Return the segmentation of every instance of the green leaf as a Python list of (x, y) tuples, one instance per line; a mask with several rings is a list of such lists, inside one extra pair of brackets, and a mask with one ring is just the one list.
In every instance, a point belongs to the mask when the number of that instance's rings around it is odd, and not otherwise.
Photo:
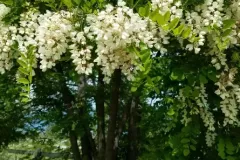
[(195, 82), (195, 77), (192, 75), (188, 75), (187, 77), (188, 83), (189, 85), (193, 85)]
[(223, 159), (225, 159), (225, 143), (223, 139), (224, 138), (220, 138), (218, 145), (218, 155)]
[(136, 48), (135, 46), (131, 46), (127, 48), (127, 51), (131, 53), (133, 53), (140, 57), (140, 53), (139, 52)]
[(193, 139), (191, 139), (192, 144), (197, 144), (197, 141)]
[(184, 29), (182, 33), (182, 37), (185, 39), (187, 39), (189, 36), (191, 32), (191, 28), (189, 27), (188, 27)]
[(182, 71), (183, 70), (177, 69), (173, 69), (172, 73), (171, 73), (170, 77), (172, 80), (176, 80), (180, 81), (185, 79), (185, 77)]
[(80, 4), (82, 0), (74, 0), (74, 1), (78, 6)]
[(76, 129), (77, 124), (78, 123), (74, 122), (73, 121), (71, 129), (74, 130)]
[(145, 43), (141, 42), (140, 41), (139, 46), (141, 50), (145, 50), (149, 48), (148, 47)]
[(30, 99), (28, 98), (23, 98), (21, 101), (21, 102), (26, 103), (30, 101)]
[(19, 78), (16, 80), (20, 83), (25, 84), (29, 84), (29, 81), (25, 78)]
[(179, 22), (179, 18), (176, 18), (170, 22), (169, 26), (169, 30), (172, 30), (176, 28)]
[(138, 12), (141, 17), (144, 17), (146, 12), (145, 9), (145, 7), (140, 7)]
[(175, 113), (173, 109), (171, 107), (167, 113), (169, 116), (173, 116)]
[(131, 88), (131, 92), (136, 92), (138, 88), (134, 86), (132, 87)]
[(13, 0), (3, 0), (5, 1), (0, 1), (2, 3), (8, 5), (12, 5), (13, 4)]
[(188, 156), (190, 154), (190, 150), (188, 149), (184, 149), (183, 151), (183, 155), (186, 156)]
[(185, 86), (187, 87), (183, 88), (183, 95), (187, 97), (189, 97), (190, 96), (192, 92), (192, 88), (189, 86)]
[(192, 145), (190, 145), (190, 149), (194, 151), (196, 151), (196, 147)]
[(164, 22), (164, 17), (160, 14), (159, 14), (155, 17), (157, 17), (157, 21), (158, 25), (162, 26), (166, 24), (165, 20)]
[(27, 97), (29, 98), (29, 94), (28, 93), (24, 93), (22, 92), (21, 91), (20, 96)]
[(141, 56), (140, 57), (143, 63), (145, 63), (149, 58), (150, 60), (150, 56), (151, 52), (149, 49), (146, 49), (140, 52)]
[(238, 53), (236, 52), (233, 53), (231, 58), (233, 62), (238, 62), (240, 59), (240, 57)]
[(72, 1), (70, 0), (62, 0), (62, 1), (68, 8), (72, 8), (73, 6)]
[(159, 13), (159, 9), (158, 9), (154, 10), (154, 11), (150, 13), (149, 17), (152, 21), (156, 22), (158, 18)]
[(208, 81), (205, 76), (201, 75), (200, 74), (199, 79), (201, 84), (206, 84)]
[(200, 92), (199, 89), (197, 89), (195, 88), (192, 93), (192, 95), (194, 98), (199, 96)]
[(217, 82), (218, 80), (216, 76), (216, 73), (214, 72), (209, 72), (207, 76), (208, 76), (208, 78), (214, 82)]
[[(152, 63), (151, 59), (149, 59), (144, 63), (145, 73), (143, 74), (147, 74), (149, 72), (151, 68)], [(147, 73), (146, 73), (146, 72), (147, 72)]]
[(227, 139), (225, 145), (226, 143), (226, 153), (230, 154), (228, 155), (233, 155), (235, 150), (235, 148), (230, 140), (231, 139)]
[(27, 61), (27, 58), (25, 54), (24, 53), (20, 53), (21, 57), (24, 61)]
[(221, 29), (225, 30), (231, 28), (236, 22), (236, 20), (230, 19), (226, 20), (224, 20), (223, 23), (223, 28)]
[(237, 160), (237, 158), (232, 156), (229, 156), (225, 159), (230, 160)]
[(29, 92), (30, 90), (31, 89), (27, 86), (23, 86), (21, 87), (23, 91)]
[(222, 33), (222, 37), (226, 37), (226, 36), (230, 35), (230, 34), (232, 31), (232, 29), (227, 29)]
[(150, 78), (148, 75), (147, 80), (148, 85), (153, 86), (154, 86), (154, 84), (151, 78)]
[(184, 27), (184, 24), (181, 24), (181, 25), (173, 30), (174, 35), (177, 36), (181, 34), (184, 29), (185, 25)]
[(19, 67), (18, 70), (23, 74), (27, 75), (28, 77), (29, 74), (27, 70), (21, 67)]
[(148, 17), (150, 13), (150, 5), (148, 3), (145, 7), (145, 17)]
[(154, 85), (154, 91), (158, 94), (160, 94), (160, 90)]
[(167, 11), (164, 15), (164, 21), (167, 22), (170, 20), (170, 15), (171, 17), (170, 11)]
[(181, 143), (189, 143), (190, 141), (190, 139), (184, 138), (181, 140)]
[(28, 67), (27, 63), (22, 60), (18, 59), (17, 61), (20, 65), (21, 66), (24, 68), (27, 68)]
[(28, 78), (29, 82), (32, 83), (32, 75), (29, 75)]
[(150, 5), (148, 4), (146, 4), (145, 7), (140, 7), (138, 12), (141, 17), (145, 17), (149, 16), (150, 12)]

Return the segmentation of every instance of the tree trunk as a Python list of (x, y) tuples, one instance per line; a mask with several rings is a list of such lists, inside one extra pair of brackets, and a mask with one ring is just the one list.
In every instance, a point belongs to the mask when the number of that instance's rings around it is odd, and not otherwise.
[(88, 139), (88, 136), (85, 132), (84, 134), (81, 138), (82, 150), (82, 154), (83, 160), (92, 160), (91, 147), (91, 146)]
[[(73, 106), (72, 105), (75, 100), (75, 98), (70, 91), (66, 83), (64, 76), (63, 77), (61, 80), (62, 86), (61, 90), (62, 92), (64, 106), (66, 106), (67, 114), (67, 116), (71, 118), (74, 114), (73, 110)], [(78, 140), (77, 136), (74, 130), (72, 130), (71, 124), (68, 128), (69, 130), (69, 136), (71, 147), (71, 148), (73, 155), (73, 159), (76, 160), (81, 160), (81, 156), (77, 140)], [(56, 67), (58, 71), (64, 75), (63, 69), (62, 69), (61, 65), (57, 65)]]
[[(71, 148), (73, 155), (74, 160), (81, 160), (81, 156), (77, 140), (78, 140), (77, 136), (74, 130), (73, 131), (71, 127), (69, 127), (69, 135), (71, 146)], [(73, 100), (71, 95), (70, 97), (71, 92), (68, 90), (67, 86), (63, 87), (65, 88), (64, 91), (63, 96), (64, 102), (67, 107), (67, 112), (69, 117), (73, 116), (74, 113), (73, 112), (72, 104)]]
[(88, 123), (89, 125), (88, 118), (88, 114), (87, 110), (85, 92), (85, 88), (87, 85), (85, 76), (80, 76), (78, 88), (78, 96), (77, 101), (79, 105), (79, 116), (81, 120), (81, 121), (85, 122), (82, 125), (83, 135), (81, 136), (82, 154), (83, 160), (94, 160), (96, 156), (96, 148), (94, 140), (93, 140), (91, 132)]
[[(122, 116), (121, 114), (120, 119), (118, 125), (117, 133), (115, 139), (115, 146), (117, 149), (119, 142), (119, 140), (122, 134), (123, 130), (125, 127), (127, 122), (128, 122), (130, 111), (132, 100), (132, 98), (130, 98), (124, 106)], [(117, 156), (117, 151), (116, 149), (114, 155)]]
[(121, 77), (121, 71), (122, 70), (118, 69), (116, 70), (115, 70), (112, 81), (113, 84), (111, 92), (111, 99), (109, 111), (109, 117), (108, 130), (106, 146), (105, 159), (106, 160), (114, 160), (116, 159), (116, 155), (113, 154), (116, 153), (116, 148), (114, 142), (116, 134), (116, 126), (117, 116), (119, 104), (119, 96)]
[(71, 148), (73, 155), (73, 159), (76, 160), (81, 160), (82, 159), (80, 154), (79, 147), (77, 141), (77, 137), (75, 132), (71, 130), (70, 130), (69, 134), (70, 138)]
[(130, 110), (129, 126), (128, 131), (128, 140), (129, 144), (128, 149), (128, 155), (127, 159), (130, 160), (137, 160), (138, 152), (138, 129), (137, 124), (139, 116), (138, 117), (138, 112), (139, 98), (137, 97), (133, 99), (132, 102)]
[[(74, 160), (81, 160), (81, 156), (77, 140), (77, 136), (74, 130), (73, 131), (71, 127), (69, 127), (69, 135), (71, 146), (72, 151)], [(64, 102), (67, 107), (67, 112), (69, 117), (73, 116), (74, 113), (73, 112), (72, 104), (73, 100), (71, 94), (70, 96), (71, 92), (68, 90), (67, 86), (63, 87), (65, 88), (63, 94), (63, 96)]]
[(104, 77), (100, 70), (99, 69), (98, 80), (98, 85), (96, 99), (96, 103), (97, 121), (97, 139), (98, 149), (97, 147), (98, 154), (97, 159), (100, 160), (105, 160), (105, 146), (106, 148), (105, 139), (105, 118), (104, 103), (105, 97), (104, 88), (104, 84), (103, 79)]

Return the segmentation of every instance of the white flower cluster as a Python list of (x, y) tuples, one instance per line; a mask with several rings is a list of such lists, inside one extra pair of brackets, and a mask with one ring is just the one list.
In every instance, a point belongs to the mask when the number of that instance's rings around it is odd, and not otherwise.
[(49, 68), (52, 68), (57, 60), (60, 60), (62, 54), (66, 52), (70, 41), (70, 34), (72, 30), (72, 25), (70, 20), (68, 20), (71, 16), (70, 12), (62, 11), (59, 13), (54, 13), (49, 11), (45, 14), (39, 16), (38, 21), (40, 25), (39, 26), (36, 31), (36, 40), (38, 44), (38, 53), (41, 60), (40, 62), (41, 64), (40, 68), (44, 71)]
[(199, 13), (194, 11), (192, 12), (187, 12), (186, 15), (186, 24), (191, 27), (192, 33), (192, 35), (196, 35), (199, 39), (197, 42), (197, 43), (192, 44), (188, 44), (186, 47), (186, 49), (190, 51), (194, 50), (195, 53), (199, 53), (200, 51), (200, 50), (199, 46), (203, 46), (205, 42), (206, 29), (204, 29), (203, 23), (203, 19), (199, 14)]
[(223, 127), (224, 126), (228, 125), (226, 124), (235, 125), (239, 125), (240, 123), (240, 122), (237, 117), (238, 111), (239, 111), (238, 107), (234, 98), (234, 93), (232, 92), (225, 92), (227, 93), (222, 93), (229, 97), (222, 100), (220, 104), (221, 109), (225, 116), (224, 119)]
[(157, 9), (157, 8), (159, 9), (159, 13), (163, 15), (167, 12), (170, 11), (171, 15), (171, 20), (173, 20), (175, 18), (182, 18), (183, 14), (182, 4), (180, 0), (174, 1), (176, 0), (152, 0), (152, 6), (153, 10)]
[(223, 8), (224, 4), (224, 0), (205, 0), (204, 4), (201, 5), (195, 8), (200, 12), (203, 19), (203, 24), (206, 26), (213, 26), (214, 24), (218, 26), (219, 28), (222, 24), (223, 19), (223, 13), (222, 13), (224, 9)]
[[(203, 4), (197, 6), (191, 11), (186, 11), (182, 9), (183, 7), (180, 0), (152, 0), (152, 8), (154, 11), (157, 7), (159, 10), (160, 14), (164, 14), (168, 11), (170, 11), (171, 15), (171, 19), (177, 18), (181, 18), (181, 21), (191, 28), (191, 36), (197, 37), (196, 38), (192, 43), (194, 44), (188, 44), (186, 47), (187, 50), (192, 51), (194, 50), (195, 53), (199, 53), (201, 49), (200, 47), (203, 46), (206, 41), (206, 36), (209, 32), (208, 28), (206, 27), (212, 27), (215, 25), (219, 27), (221, 27), (223, 23), (225, 13), (223, 8), (224, 4), (224, 0), (205, 0)], [(238, 11), (234, 10), (236, 14), (236, 12)]]
[(238, 20), (240, 19), (240, 0), (232, 0), (231, 3), (231, 4), (228, 8), (227, 13), (229, 16), (230, 19), (231, 17)]
[(206, 133), (206, 137), (205, 140), (206, 138), (206, 143), (208, 147), (210, 147), (214, 144), (217, 134), (215, 132), (211, 132), (207, 131)]
[(37, 43), (35, 38), (36, 36), (36, 29), (39, 27), (38, 18), (40, 14), (39, 12), (34, 10), (31, 10), (27, 12), (21, 14), (20, 17), (19, 27), (17, 28), (17, 32), (18, 32), (16, 36), (13, 36), (13, 39), (17, 41), (19, 46), (18, 46), (20, 51), (24, 53), (27, 52), (27, 48), (30, 44), (31, 45), (37, 46)]
[[(105, 75), (105, 81), (108, 82), (114, 70), (120, 68), (130, 81), (133, 79), (133, 72), (139, 69), (135, 64), (138, 59), (138, 56), (132, 53), (128, 53), (126, 49), (132, 45), (139, 47), (140, 41), (146, 44), (150, 47), (156, 46), (163, 54), (167, 50), (162, 46), (169, 43), (167, 33), (157, 27), (156, 24), (147, 19), (142, 18), (131, 9), (125, 6), (125, 2), (119, 1), (118, 6), (107, 5), (105, 10), (100, 12), (97, 16), (93, 15), (89, 15), (87, 18), (87, 22), (90, 27), (85, 27), (83, 32), (76, 31), (73, 24), (69, 19), (71, 18), (71, 13), (66, 11), (54, 12), (47, 11), (45, 14), (41, 14), (34, 9), (22, 14), (20, 19), (19, 26), (2, 28), (2, 35), (6, 35), (0, 40), (5, 41), (0, 44), (5, 44), (10, 38), (6, 37), (9, 33), (12, 40), (7, 44), (12, 45), (12, 41), (17, 41), (19, 45), (19, 50), (24, 53), (26, 52), (29, 45), (32, 45), (36, 47), (36, 57), (40, 59), (40, 68), (44, 71), (54, 66), (57, 60), (61, 58), (62, 54), (69, 50), (71, 53), (71, 57), (78, 73), (91, 74), (93, 65), (91, 51), (93, 47), (86, 44), (87, 38), (96, 42), (97, 46), (96, 52), (97, 56), (94, 61), (98, 65), (102, 67), (103, 74)], [(7, 62), (7, 59), (5, 54), (3, 56)], [(5, 47), (6, 52), (10, 51)], [(3, 65), (8, 69), (7, 64)], [(7, 14), (4, 11), (2, 15)], [(14, 34), (10, 33), (10, 29)], [(1, 67), (2, 71), (4, 67)]]
[[(186, 108), (184, 110), (183, 108), (182, 114), (182, 118), (181, 123), (185, 125), (185, 126), (189, 125), (187, 124), (192, 121), (192, 118), (188, 116), (188, 112)], [(186, 106), (185, 105), (185, 107), (186, 107)]]
[(207, 97), (208, 95), (206, 93), (206, 89), (204, 85), (202, 84), (201, 83), (200, 87), (195, 87), (195, 89), (199, 89), (200, 91), (200, 92), (199, 96), (195, 98), (196, 100), (197, 105), (201, 108), (208, 108), (209, 106), (207, 101)]
[[(199, 90), (200, 92), (198, 96), (199, 97), (195, 97), (196, 101), (196, 103), (198, 107), (188, 106), (186, 100), (185, 96), (183, 94), (183, 90), (181, 89), (179, 93), (179, 99), (183, 104), (182, 109), (183, 107), (182, 117), (184, 118), (180, 121), (184, 124), (186, 125), (192, 120), (190, 119), (192, 118), (188, 117), (188, 113), (190, 113), (190, 115), (197, 114), (199, 114), (201, 118), (203, 121), (204, 125), (207, 129), (206, 136), (206, 143), (210, 148), (215, 141), (216, 134), (214, 124), (215, 126), (215, 122), (213, 114), (209, 109), (209, 105), (207, 101), (207, 97), (206, 90), (205, 86), (202, 84), (198, 87), (199, 86), (195, 86), (195, 89)], [(190, 112), (187, 111), (186, 107), (190, 107)]]
[[(19, 49), (22, 53), (26, 52), (28, 46), (32, 45), (36, 47), (36, 57), (40, 59), (40, 68), (45, 72), (48, 68), (52, 68), (55, 65), (56, 61), (60, 59), (62, 54), (66, 52), (69, 47), (69, 43), (71, 42), (70, 32), (71, 33), (73, 29), (70, 19), (71, 17), (71, 13), (66, 11), (54, 12), (47, 11), (44, 15), (35, 10), (31, 10), (21, 14), (20, 19), (19, 26), (7, 26), (5, 30), (2, 34), (6, 36), (11, 35), (5, 39), (11, 39), (11, 41), (8, 40), (9, 45), (13, 45), (13, 41), (17, 41)], [(9, 53), (11, 48), (5, 49), (8, 46), (4, 47), (0, 47), (4, 49)], [(6, 44), (5, 42), (0, 44)], [(6, 63), (5, 65), (6, 69), (7, 67)], [(3, 40), (4, 36), (1, 40)], [(1, 69), (4, 67), (0, 67)]]
[(148, 19), (143, 19), (137, 14), (133, 13), (133, 10), (125, 6), (125, 4), (123, 1), (119, 1), (118, 6), (114, 7), (111, 5), (107, 5), (105, 10), (100, 12), (97, 16), (92, 15), (87, 17), (87, 21), (90, 26), (85, 28), (86, 33), (88, 38), (95, 41), (97, 45), (96, 54), (97, 52), (97, 57), (94, 61), (97, 65), (102, 66), (102, 71), (105, 76), (105, 81), (109, 81), (111, 76), (115, 69), (121, 69), (123, 74), (125, 74), (129, 80), (133, 79), (133, 75), (132, 72), (134, 67), (135, 71), (137, 69), (134, 65), (136, 60), (138, 59), (137, 55), (127, 52), (126, 48), (133, 45), (138, 47), (140, 42), (146, 43), (149, 47), (153, 47), (153, 46), (158, 40), (153, 33), (150, 28), (150, 23)]
[(215, 131), (215, 127), (214, 126), (215, 122), (213, 114), (209, 111), (208, 110), (207, 108), (202, 108), (198, 109), (200, 110), (200, 115), (204, 123), (204, 125), (208, 130), (209, 132), (213, 132)]
[(180, 89), (179, 94), (178, 100), (179, 99), (181, 103), (181, 109), (183, 109), (182, 114), (182, 116), (181, 123), (185, 125), (185, 126), (189, 125), (187, 124), (192, 121), (191, 117), (188, 116), (187, 106), (188, 107), (189, 107), (186, 102), (186, 98), (183, 94), (183, 89)]
[(40, 64), (41, 62), (40, 68), (44, 71), (54, 66), (56, 61), (60, 59), (61, 55), (67, 51), (69, 40), (70, 42), (70, 33), (72, 30), (72, 26), (70, 21), (68, 20), (71, 16), (70, 12), (62, 11), (58, 13), (48, 11), (44, 14), (40, 14), (39, 12), (33, 11), (29, 11), (21, 15), (20, 23), (20, 27), (18, 29), (19, 36), (15, 37), (19, 44), (19, 51), (26, 52), (28, 45), (32, 45), (37, 47), (37, 52), (36, 57), (40, 58)]
[(199, 53), (200, 51), (200, 46), (203, 46), (206, 40), (206, 38), (205, 37), (208, 32), (207, 26), (208, 27), (209, 26), (214, 27), (212, 26), (216, 25), (220, 27), (222, 26), (223, 16), (223, 0), (219, 0), (215, 1), (211, 0), (206, 0), (203, 4), (195, 7), (195, 10), (194, 10), (190, 12), (186, 11), (186, 24), (191, 27), (192, 31), (192, 35), (195, 35), (198, 39), (198, 41), (193, 44), (188, 44), (186, 47), (186, 49), (190, 50), (190, 51), (194, 49), (195, 53)]
[[(234, 125), (240, 125), (240, 122), (237, 117), (239, 110), (240, 102), (240, 86), (235, 84), (233, 84), (234, 78), (234, 77), (237, 73), (237, 69), (235, 68), (233, 68), (229, 70), (229, 73), (222, 73), (220, 77), (220, 81), (215, 84), (220, 88), (214, 92), (220, 96), (222, 100), (220, 103), (220, 105), (221, 109), (225, 116), (223, 125), (226, 126), (227, 124)], [(227, 87), (229, 88), (231, 89), (227, 89)]]
[(6, 70), (10, 70), (12, 66), (11, 57), (11, 47), (14, 43), (15, 42), (11, 39), (11, 35), (12, 35), (16, 34), (16, 30), (15, 27), (6, 25), (2, 20), (6, 14), (7, 14), (10, 12), (10, 8), (9, 8), (2, 4), (0, 4), (0, 72), (1, 74), (5, 73)]
[(0, 21), (9, 13), (11, 9), (10, 8), (5, 6), (4, 4), (0, 4)]
[(76, 69), (76, 71), (80, 74), (84, 74), (88, 75), (88, 74), (92, 73), (92, 68), (94, 65), (91, 61), (92, 56), (91, 55), (91, 51), (93, 47), (89, 45), (86, 46), (86, 39), (84, 35), (84, 32), (78, 32), (75, 31), (71, 32), (71, 38), (73, 43), (70, 47), (71, 50), (69, 51), (72, 53), (71, 58), (73, 59), (73, 63), (77, 66)]
[(202, 83), (200, 86), (195, 88), (200, 89), (200, 93), (198, 97), (196, 97), (196, 102), (199, 107), (199, 113), (201, 118), (202, 118), (204, 125), (207, 129), (206, 136), (206, 143), (208, 147), (212, 146), (212, 145), (215, 141), (216, 134), (215, 132), (215, 128), (214, 126), (215, 122), (214, 117), (211, 111), (209, 111), (209, 105), (207, 101), (207, 97), (206, 90), (205, 86)]

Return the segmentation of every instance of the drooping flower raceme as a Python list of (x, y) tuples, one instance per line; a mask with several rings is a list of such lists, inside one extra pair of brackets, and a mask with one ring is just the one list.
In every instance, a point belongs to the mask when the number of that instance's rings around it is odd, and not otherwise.
[(182, 4), (180, 0), (174, 1), (176, 0), (152, 0), (152, 4), (153, 10), (157, 9), (157, 8), (159, 9), (159, 13), (163, 15), (167, 12), (170, 11), (171, 15), (171, 19), (173, 20), (175, 18), (182, 18), (183, 14)]
[(48, 11), (44, 14), (40, 14), (37, 10), (31, 10), (22, 14), (21, 15), (18, 31), (17, 35), (13, 37), (18, 43), (19, 50), (24, 53), (26, 52), (29, 45), (32, 45), (36, 47), (36, 57), (40, 59), (40, 68), (44, 71), (54, 66), (57, 60), (60, 60), (62, 54), (66, 52), (69, 46), (70, 38), (70, 34), (73, 28), (70, 20), (71, 16), (71, 13), (66, 11), (54, 12)]
[(84, 32), (80, 32), (74, 31), (70, 33), (72, 43), (69, 48), (70, 48), (70, 52), (72, 53), (71, 58), (73, 59), (73, 63), (76, 65), (76, 69), (75, 69), (79, 74), (83, 74), (90, 75), (88, 74), (92, 73), (92, 69), (94, 65), (92, 61), (91, 60), (92, 56), (91, 54), (93, 47), (89, 45), (86, 45), (86, 37), (84, 36)]
[(1, 74), (5, 73), (6, 70), (10, 70), (12, 66), (11, 58), (12, 56), (11, 51), (11, 47), (14, 43), (14, 42), (11, 37), (16, 34), (17, 30), (16, 27), (8, 25), (5, 24), (2, 20), (3, 17), (10, 12), (10, 8), (9, 8), (2, 4), (0, 4), (0, 72)]
[(48, 68), (52, 68), (57, 60), (60, 60), (62, 54), (66, 52), (68, 47), (68, 43), (70, 42), (70, 34), (72, 30), (72, 25), (70, 20), (68, 20), (71, 16), (70, 12), (62, 11), (58, 12), (60, 13), (54, 13), (49, 11), (45, 14), (39, 16), (38, 21), (40, 25), (39, 26), (36, 31), (36, 40), (38, 44), (38, 50), (39, 58), (42, 60), (40, 61), (41, 65), (40, 68), (44, 71)]
[(10, 8), (5, 6), (4, 4), (0, 4), (0, 21), (9, 13), (11, 9)]
[(92, 15), (87, 17), (87, 22), (90, 26), (85, 29), (88, 39), (95, 40), (97, 47), (96, 51), (97, 57), (94, 61), (100, 66), (102, 66), (102, 70), (105, 77), (105, 81), (109, 81), (111, 76), (115, 69), (121, 69), (128, 79), (133, 79), (132, 70), (135, 62), (137, 58), (138, 59), (137, 55), (127, 52), (126, 48), (132, 45), (138, 47), (140, 42), (146, 43), (151, 48), (157, 42), (157, 38), (154, 37), (154, 35), (149, 28), (151, 24), (148, 19), (142, 19), (138, 14), (134, 13), (132, 9), (126, 7), (124, 2), (120, 1), (117, 7), (113, 7), (112, 5), (107, 5), (105, 10), (100, 12), (96, 16)]
[(18, 42), (18, 48), (22, 53), (26, 53), (27, 51), (27, 47), (30, 45), (37, 46), (36, 35), (36, 31), (39, 26), (38, 19), (38, 18), (40, 14), (37, 10), (30, 10), (30, 11), (22, 13), (20, 16), (20, 19), (19, 26), (17, 29), (17, 35), (12, 38)]

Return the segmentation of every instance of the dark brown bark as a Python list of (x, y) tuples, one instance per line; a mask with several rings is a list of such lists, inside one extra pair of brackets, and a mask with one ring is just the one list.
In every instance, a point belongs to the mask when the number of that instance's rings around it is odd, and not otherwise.
[[(130, 98), (127, 103), (128, 104), (124, 105), (122, 116), (119, 118), (121, 118), (119, 122), (118, 127), (117, 134), (115, 138), (115, 147), (118, 147), (119, 139), (122, 134), (123, 130), (124, 129), (128, 119), (129, 119), (130, 110), (132, 101), (132, 98)], [(113, 154), (117, 155), (117, 151), (116, 153)]]
[(73, 154), (73, 159), (76, 160), (81, 160), (82, 159), (81, 156), (79, 149), (79, 147), (77, 141), (78, 140), (75, 132), (71, 130), (70, 129), (69, 136), (71, 145), (71, 149)]
[[(71, 127), (69, 127), (69, 136), (70, 140), (71, 148), (73, 155), (73, 159), (76, 160), (81, 160), (81, 156), (77, 140), (78, 140), (77, 136), (74, 130), (73, 131)], [(63, 88), (63, 97), (64, 103), (67, 108), (67, 112), (69, 117), (73, 116), (74, 112), (73, 114), (72, 102), (74, 101), (74, 97), (73, 96), (69, 90), (66, 85), (66, 82), (65, 85)]]
[(129, 122), (128, 127), (129, 125), (128, 132), (128, 143), (129, 141), (128, 150), (127, 159), (130, 160), (137, 160), (138, 152), (138, 130), (137, 123), (139, 120), (138, 110), (139, 102), (139, 98), (137, 97), (133, 99), (131, 104), (130, 113)]
[(84, 129), (84, 133), (82, 137), (81, 138), (82, 150), (83, 160), (96, 160), (96, 148), (95, 143), (93, 139), (90, 131), (88, 126), (87, 126), (82, 129)]
[(86, 79), (84, 76), (80, 76), (78, 88), (78, 101), (77, 99), (80, 108), (79, 111), (79, 116), (82, 122), (83, 120), (84, 122), (82, 125), (83, 134), (81, 137), (82, 155), (83, 160), (91, 160), (96, 159), (96, 148), (95, 143), (92, 137), (92, 135), (90, 131), (88, 119), (86, 104), (85, 93), (85, 87), (87, 86)]
[[(64, 76), (63, 75), (61, 80), (62, 86), (61, 91), (62, 93), (64, 106), (66, 107), (67, 115), (69, 118), (70, 119), (74, 114), (73, 107), (72, 105), (75, 100), (75, 98), (70, 91), (66, 83)], [(76, 160), (81, 160), (81, 155), (78, 144), (77, 139), (78, 141), (77, 135), (74, 130), (73, 131), (70, 123), (68, 130), (69, 130), (69, 138), (70, 140), (71, 148), (73, 155), (73, 159)], [(61, 65), (57, 65), (56, 68), (59, 73), (63, 73), (61, 74), (64, 75), (64, 73)]]
[(88, 136), (85, 132), (84, 134), (81, 138), (82, 154), (83, 160), (92, 160), (92, 156), (91, 151), (92, 149), (88, 139)]
[(96, 103), (97, 121), (97, 139), (98, 149), (97, 147), (98, 154), (97, 159), (100, 160), (105, 160), (105, 145), (106, 147), (105, 140), (105, 119), (104, 102), (105, 98), (104, 85), (103, 79), (104, 77), (100, 70), (98, 76), (98, 85), (96, 99)]
[(117, 70), (115, 70), (113, 77), (112, 82), (111, 99), (109, 111), (109, 118), (107, 140), (106, 145), (105, 160), (114, 160), (116, 159), (116, 155), (113, 154), (116, 153), (116, 149), (117, 149), (114, 143), (115, 138), (116, 134), (116, 130), (117, 116), (119, 104), (119, 96), (121, 77), (121, 70), (119, 69)]

